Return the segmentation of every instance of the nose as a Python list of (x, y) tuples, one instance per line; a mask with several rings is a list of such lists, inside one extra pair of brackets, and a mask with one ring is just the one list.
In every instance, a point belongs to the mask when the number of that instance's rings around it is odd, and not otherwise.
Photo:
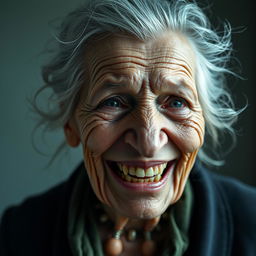
[(141, 156), (149, 158), (153, 157), (154, 155), (168, 143), (168, 137), (164, 130), (164, 125), (162, 121), (158, 119), (156, 114), (145, 115), (145, 113), (141, 113), (143, 114), (135, 117), (132, 121), (132, 127), (125, 133), (124, 138), (125, 142), (134, 148)]

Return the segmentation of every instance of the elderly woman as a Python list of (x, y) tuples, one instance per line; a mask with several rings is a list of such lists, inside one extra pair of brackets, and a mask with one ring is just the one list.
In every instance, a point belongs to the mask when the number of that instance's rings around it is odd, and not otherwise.
[(232, 101), (224, 86), (223, 73), (233, 73), (225, 67), (230, 53), (230, 28), (226, 25), (222, 37), (212, 30), (205, 16), (197, 5), (183, 0), (91, 0), (67, 16), (62, 24), (55, 56), (42, 72), (46, 84), (39, 92), (52, 87), (55, 108), (47, 113), (36, 107), (46, 127), (63, 127), (67, 144), (72, 147), (82, 144), (84, 162), (75, 172), (68, 181), (39, 196), (27, 200), (20, 206), (7, 210), (2, 220), (0, 255), (76, 255), (113, 255), (192, 255), (201, 256), (256, 255), (256, 190), (231, 179), (221, 177), (206, 170), (201, 163), (217, 164), (205, 151), (204, 139), (206, 134), (214, 147), (219, 143), (219, 132), (226, 130), (234, 137), (234, 132), (231, 126), (239, 113), (233, 109)]

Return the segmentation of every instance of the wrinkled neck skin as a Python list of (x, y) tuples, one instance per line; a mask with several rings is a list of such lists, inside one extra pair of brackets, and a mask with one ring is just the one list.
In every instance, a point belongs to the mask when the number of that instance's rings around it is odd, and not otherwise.
[[(94, 192), (104, 205), (113, 219), (123, 215), (136, 221), (155, 218), (163, 213), (170, 204), (174, 204), (181, 196), (199, 150), (203, 143), (205, 125), (201, 106), (199, 102), (195, 79), (195, 57), (191, 46), (184, 36), (175, 32), (168, 31), (163, 33), (156, 39), (152, 39), (145, 42), (131, 36), (113, 35), (97, 40), (87, 46), (85, 53), (85, 66), (87, 70), (88, 78), (84, 85), (71, 125), (83, 146), (84, 162)], [(113, 163), (146, 169), (159, 163), (165, 163), (170, 167), (161, 189), (148, 189), (148, 183), (157, 183), (149, 181), (140, 186), (130, 187), (125, 186), (112, 166)], [(136, 182), (123, 181), (127, 184), (139, 184)]]

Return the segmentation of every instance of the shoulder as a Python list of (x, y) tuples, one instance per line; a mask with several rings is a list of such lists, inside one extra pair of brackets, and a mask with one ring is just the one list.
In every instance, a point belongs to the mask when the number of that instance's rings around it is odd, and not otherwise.
[[(5, 211), (2, 219), (2, 223), (8, 222), (10, 226), (19, 226), (23, 225), (25, 231), (25, 227), (28, 227), (28, 221), (31, 223), (35, 222), (38, 220), (42, 221), (45, 220), (50, 220), (56, 214), (56, 210), (60, 202), (60, 197), (63, 192), (65, 187), (65, 183), (63, 183), (39, 195), (29, 197), (23, 202), (19, 205), (10, 207)], [(44, 224), (41, 222), (36, 222), (39, 224)]]
[(240, 215), (246, 217), (253, 216), (256, 224), (256, 188), (231, 177), (226, 177), (212, 172), (208, 172), (209, 177), (211, 178), (214, 185), (217, 191), (225, 197), (230, 207), (234, 211), (232, 211), (235, 216), (239, 216)]
[(217, 189), (222, 196), (226, 199), (226, 203), (230, 209), (233, 221), (235, 235), (239, 233), (247, 234), (252, 237), (253, 236), (256, 242), (256, 188), (252, 186), (246, 184), (234, 178), (221, 176), (214, 173), (208, 174), (211, 176), (214, 183)]
[(195, 186), (204, 187), (204, 193), (208, 193), (212, 194), (206, 198), (213, 200), (216, 207), (224, 209), (227, 213), (232, 224), (233, 236), (234, 241), (237, 245), (242, 244), (248, 248), (243, 250), (249, 250), (250, 246), (256, 246), (251, 242), (256, 241), (256, 195), (256, 188), (252, 186), (243, 183), (234, 178), (224, 176), (208, 170), (200, 165), (196, 165), (195, 168), (196, 169), (193, 175), (192, 181), (194, 178)]
[(256, 217), (256, 189), (233, 178), (224, 176), (208, 170), (197, 161), (190, 175), (190, 182), (192, 186), (194, 196), (193, 213), (191, 224), (191, 243), (190, 247), (191, 255), (254, 255), (256, 250)]
[(234, 178), (221, 175), (220, 172), (216, 172), (210, 171), (206, 168), (200, 164), (196, 164), (195, 168), (195, 172), (192, 178), (197, 183), (205, 183), (212, 188), (212, 190), (225, 196), (232, 208), (238, 208), (241, 210), (243, 206), (247, 208), (248, 207), (256, 211), (256, 187), (251, 186), (240, 181)]
[(77, 170), (68, 180), (39, 195), (33, 196), (25, 200), (24, 202), (17, 206), (11, 207), (5, 211), (1, 220), (0, 231), (0, 255), (9, 255), (4, 250), (12, 251), (14, 256), (19, 250), (22, 256), (22, 252), (26, 253), (26, 255), (31, 255), (27, 252), (36, 252), (41, 250), (40, 255), (50, 255), (49, 248), (50, 250), (49, 244), (51, 244), (56, 231), (57, 226), (66, 221), (67, 217), (67, 210), (64, 209), (68, 207), (69, 200)]

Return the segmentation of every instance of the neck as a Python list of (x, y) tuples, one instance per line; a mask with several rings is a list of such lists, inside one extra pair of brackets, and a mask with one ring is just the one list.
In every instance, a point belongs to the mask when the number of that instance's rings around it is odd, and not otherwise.
[(113, 209), (106, 205), (103, 206), (103, 207), (105, 211), (113, 223), (117, 223), (120, 219), (126, 219), (127, 217), (127, 221), (125, 225), (125, 229), (132, 229), (141, 230), (147, 228), (145, 229), (150, 230), (156, 226), (161, 216), (156, 217), (151, 219), (146, 219), (132, 218), (124, 216), (122, 216), (114, 211)]

